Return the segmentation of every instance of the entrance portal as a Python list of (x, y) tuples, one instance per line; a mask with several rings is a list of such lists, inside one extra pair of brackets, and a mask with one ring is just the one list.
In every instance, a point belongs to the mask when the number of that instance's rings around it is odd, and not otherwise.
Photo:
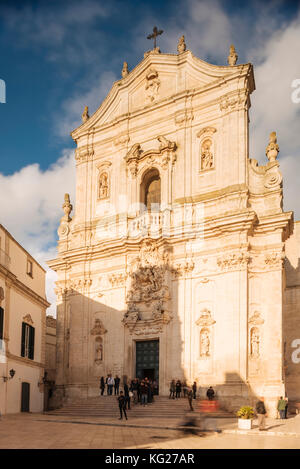
[(140, 379), (146, 378), (159, 382), (159, 340), (153, 340), (149, 341), (136, 341), (136, 377)]

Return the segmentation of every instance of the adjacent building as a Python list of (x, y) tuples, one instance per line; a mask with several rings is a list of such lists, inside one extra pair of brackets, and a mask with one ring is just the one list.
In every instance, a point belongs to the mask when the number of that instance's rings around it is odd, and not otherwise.
[(31, 255), (18, 243), (4, 227), (0, 224), (0, 410), (1, 414), (24, 412), (40, 412), (44, 410), (44, 387), (43, 382), (45, 363), (46, 309), (50, 306), (46, 299), (45, 288), (45, 271)]

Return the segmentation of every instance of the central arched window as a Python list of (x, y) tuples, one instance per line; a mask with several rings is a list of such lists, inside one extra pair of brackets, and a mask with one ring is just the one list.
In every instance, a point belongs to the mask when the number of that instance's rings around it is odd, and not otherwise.
[(144, 205), (146, 210), (151, 211), (159, 211), (161, 203), (161, 181), (158, 169), (151, 169), (144, 175), (141, 186), (141, 201)]

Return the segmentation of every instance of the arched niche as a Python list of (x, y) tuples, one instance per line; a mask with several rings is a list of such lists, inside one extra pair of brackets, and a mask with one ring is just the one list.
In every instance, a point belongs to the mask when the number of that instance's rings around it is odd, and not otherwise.
[(159, 171), (155, 168), (151, 168), (146, 171), (142, 178), (140, 186), (140, 201), (145, 210), (152, 211), (159, 211), (161, 206), (161, 180)]

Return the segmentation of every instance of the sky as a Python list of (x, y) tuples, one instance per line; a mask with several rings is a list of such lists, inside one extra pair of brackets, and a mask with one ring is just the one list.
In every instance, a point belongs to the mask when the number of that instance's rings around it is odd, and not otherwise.
[(270, 132), (276, 130), (280, 151), (278, 159), (283, 176), (284, 192), (284, 210), (294, 210), (296, 219), (300, 219), (300, 152), (300, 2), (278, 1), (254, 1), (250, 2), (211, 0), (152, 0), (146, 1), (104, 0), (0, 0), (0, 79), (6, 84), (6, 103), (0, 103), (0, 222), (47, 270), (47, 296), (52, 305), (48, 313), (55, 314), (55, 296), (53, 290), (55, 274), (46, 267), (46, 259), (56, 258), (57, 230), (62, 213), (63, 196), (67, 191), (74, 202), (75, 184), (74, 143), (69, 133), (81, 123), (81, 115), (85, 105), (89, 106), (90, 115), (98, 108), (115, 81), (120, 79), (123, 62), (127, 61), (131, 70), (143, 59), (143, 53), (153, 47), (147, 37), (155, 24), (165, 32), (157, 39), (162, 52), (177, 53), (178, 38), (184, 33), (188, 49), (201, 59), (217, 65), (226, 65), (230, 44), (235, 44), (239, 63), (253, 62), (256, 88), (251, 97), (250, 122), (250, 157), (258, 160), (260, 164), (266, 164), (265, 150)]

